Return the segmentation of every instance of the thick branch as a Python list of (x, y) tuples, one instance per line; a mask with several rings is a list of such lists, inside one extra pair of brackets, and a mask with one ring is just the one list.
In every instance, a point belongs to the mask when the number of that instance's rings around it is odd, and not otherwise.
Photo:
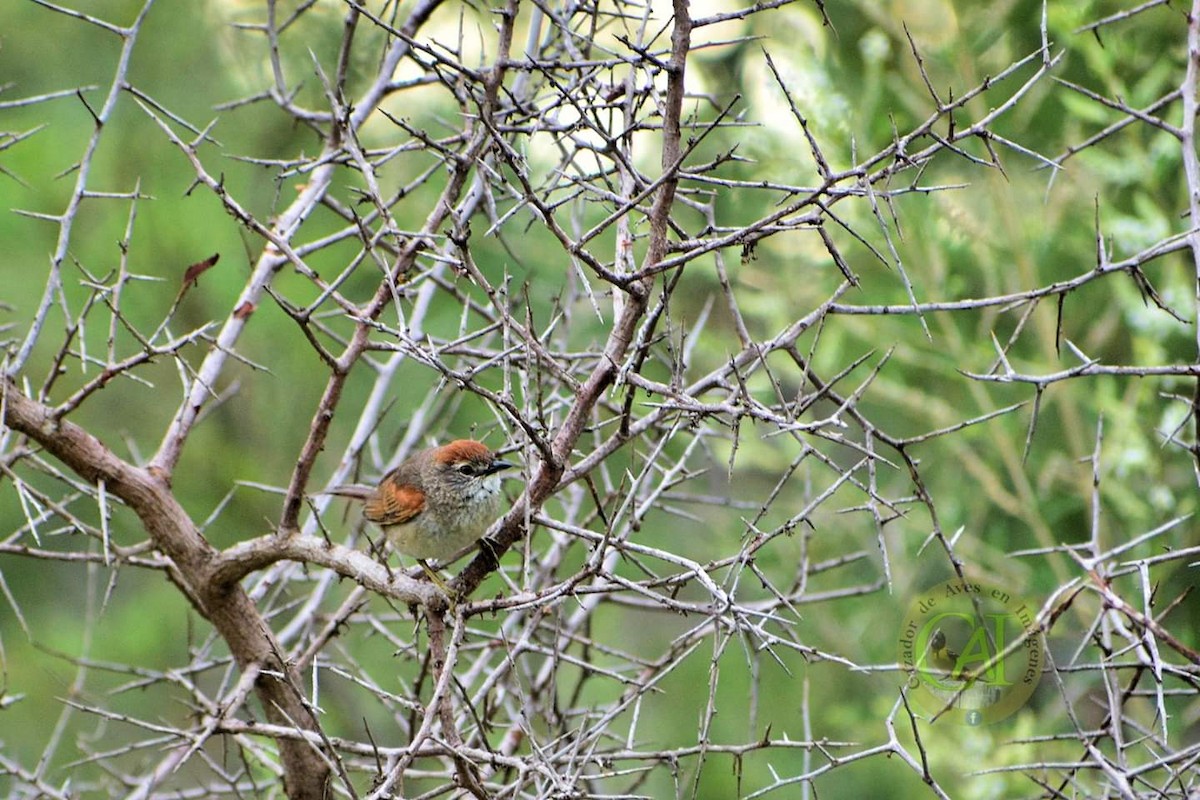
[(212, 566), (212, 578), (219, 583), (232, 584), (247, 575), (281, 561), (290, 561), (315, 564), (331, 569), (341, 575), (352, 579), (373, 592), (406, 603), (416, 603), (424, 605), (435, 602), (440, 593), (432, 584), (411, 579), (402, 574), (394, 572), (362, 551), (328, 542), (320, 537), (298, 535), (290, 537), (263, 536), (239, 543), (222, 552)]
[[(1197, 153), (1196, 128), (1196, 119), (1199, 108), (1197, 94), (1200, 89), (1200, 0), (1194, 0), (1188, 19), (1187, 54), (1187, 65), (1182, 89), (1183, 109), (1183, 122), (1180, 129), (1184, 170), (1188, 189), (1188, 204), (1190, 228), (1187, 239), (1192, 253), (1194, 284), (1194, 312), (1200, 316), (1200, 230), (1196, 230), (1200, 222), (1200, 158)], [(1191, 412), (1198, 442), (1193, 442), (1193, 453), (1196, 463), (1200, 464), (1200, 387), (1199, 381), (1194, 389)], [(1200, 359), (1200, 324), (1196, 324), (1196, 350)]]
[[(124, 501), (138, 516), (154, 543), (175, 565), (168, 573), (201, 615), (214, 625), (242, 670), (254, 665), (263, 672), (255, 688), (267, 717), (272, 723), (293, 727), (301, 731), (317, 731), (317, 722), (284, 680), (270, 677), (271, 673), (286, 675), (291, 668), (280, 660), (280, 648), (252, 600), (237, 584), (215, 582), (213, 568), (218, 564), (218, 552), (208, 544), (170, 490), (162, 476), (152, 469), (142, 469), (123, 461), (94, 436), (72, 422), (56, 419), (50, 408), (24, 395), (10, 379), (0, 384), (0, 405), (5, 425), (31, 438), (89, 483), (103, 481), (108, 492)], [(290, 797), (321, 800), (325, 795), (329, 769), (308, 744), (282, 738), (278, 743), (283, 765), (285, 784)]]

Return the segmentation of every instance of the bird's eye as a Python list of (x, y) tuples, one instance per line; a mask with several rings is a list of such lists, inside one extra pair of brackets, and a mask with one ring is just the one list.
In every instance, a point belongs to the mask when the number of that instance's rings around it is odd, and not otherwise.
[(464, 475), (470, 476), (474, 475), (476, 470), (474, 466), (470, 464), (463, 464), (458, 467), (458, 472)]

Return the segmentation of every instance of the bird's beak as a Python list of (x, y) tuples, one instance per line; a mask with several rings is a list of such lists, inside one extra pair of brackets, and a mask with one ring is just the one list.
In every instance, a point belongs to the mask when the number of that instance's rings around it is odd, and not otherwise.
[(515, 466), (514, 464), (498, 459), (494, 459), (488, 466), (485, 474), (489, 475)]

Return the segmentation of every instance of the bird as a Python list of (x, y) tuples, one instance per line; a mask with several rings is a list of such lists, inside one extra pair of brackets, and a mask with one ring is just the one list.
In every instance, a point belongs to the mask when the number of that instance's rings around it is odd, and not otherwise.
[[(949, 647), (946, 636), (940, 628), (935, 630), (929, 644), (929, 664), (951, 678), (961, 678), (962, 668), (959, 664), (960, 654)], [(954, 674), (957, 669), (959, 674)]]
[(427, 563), (428, 559), (445, 559), (477, 541), (498, 516), (502, 498), (500, 472), (515, 466), (499, 458), (483, 443), (467, 438), (418, 451), (385, 475), (374, 488), (353, 485), (332, 487), (326, 493), (364, 501), (363, 516), (381, 529), (399, 553), (414, 558), (430, 578), (445, 594), (450, 594), (445, 584)]
[(968, 721), (980, 718), (980, 714), (1000, 702), (1005, 686), (989, 683), (985, 676), (982, 680), (967, 667), (960, 653), (950, 648), (945, 633), (939, 628), (934, 631), (928, 647), (928, 666), (925, 687), (935, 695), (939, 701), (966, 712)]

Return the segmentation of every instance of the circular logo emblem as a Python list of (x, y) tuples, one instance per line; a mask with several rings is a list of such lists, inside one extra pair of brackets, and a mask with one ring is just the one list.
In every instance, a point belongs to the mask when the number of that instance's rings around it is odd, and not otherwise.
[(924, 590), (912, 601), (902, 623), (898, 641), (900, 665), (907, 674), (910, 697), (933, 718), (947, 718), (965, 725), (992, 724), (1011, 715), (1029, 699), (1039, 682), (1043, 665), (1042, 638), (1035, 626), (1036, 609), (1005, 589), (980, 581), (954, 579)]

